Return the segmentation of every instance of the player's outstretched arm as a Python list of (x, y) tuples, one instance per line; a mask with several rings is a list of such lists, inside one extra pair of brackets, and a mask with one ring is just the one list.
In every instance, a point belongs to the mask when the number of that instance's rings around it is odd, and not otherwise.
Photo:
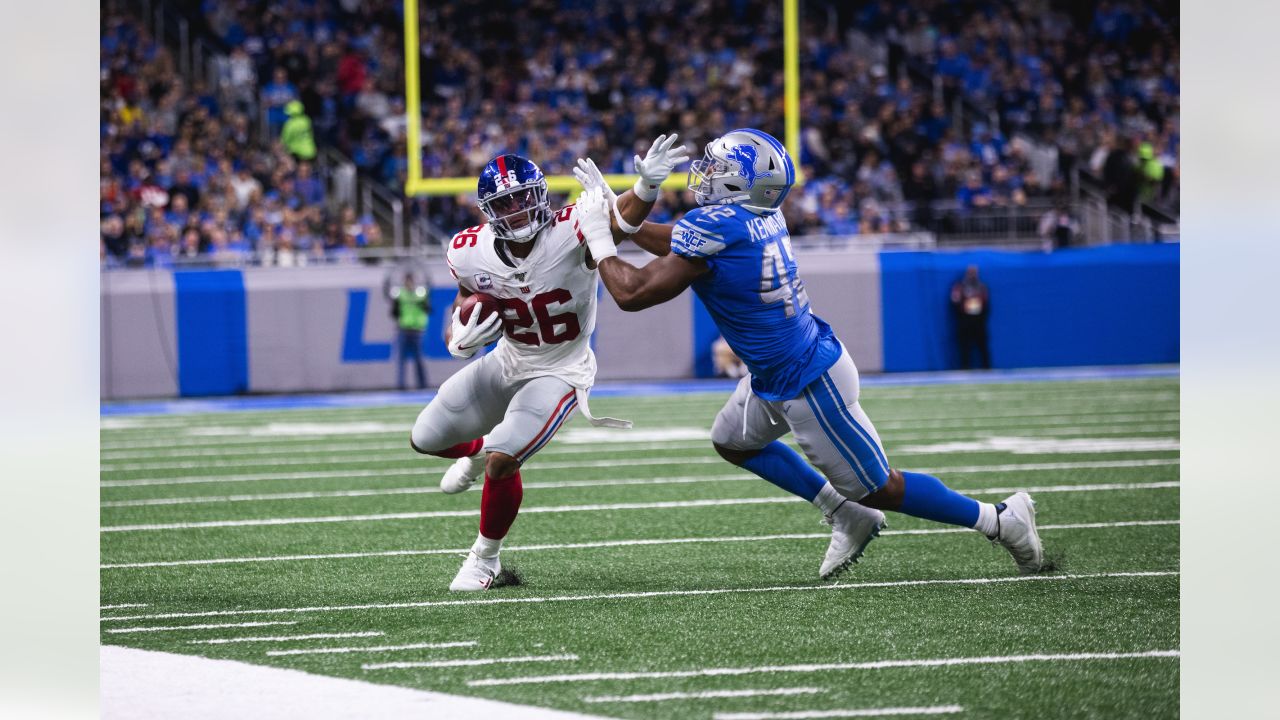
[(609, 233), (609, 212), (607, 203), (600, 188), (591, 188), (584, 191), (578, 200), (579, 226), (584, 235), (588, 249), (595, 261), (605, 286), (620, 308), (626, 311), (635, 311), (656, 305), (676, 297), (699, 276), (708, 271), (705, 261), (670, 254), (657, 258), (641, 269), (617, 257), (617, 250)]
[(616, 256), (606, 258), (598, 263), (599, 272), (606, 288), (622, 310), (630, 312), (642, 310), (675, 298), (686, 289), (701, 275), (708, 271), (705, 261), (669, 254), (651, 261), (641, 269)]
[(619, 244), (628, 239), (651, 254), (660, 255), (665, 254), (667, 247), (667, 241), (655, 241), (656, 234), (648, 231), (649, 224), (644, 222), (656, 201), (642, 201), (631, 188), (618, 197), (608, 185), (592, 159), (580, 159), (573, 172), (580, 184), (586, 189), (599, 189), (612, 210), (610, 228), (615, 244)]
[(671, 237), (675, 226), (671, 224), (646, 223), (633, 235), (629, 236), (634, 243), (650, 254), (661, 257), (671, 253)]
[(579, 159), (573, 173), (584, 189), (599, 188), (611, 210), (610, 229), (616, 245), (629, 237), (643, 249), (655, 255), (665, 255), (669, 250), (669, 229), (665, 238), (660, 231), (644, 232), (647, 226), (645, 221), (657, 199), (662, 185), (676, 166), (689, 160), (687, 147), (674, 145), (679, 135), (674, 133), (669, 136), (661, 135), (655, 139), (643, 159), (638, 154), (633, 159), (635, 170), (640, 175), (633, 187), (618, 197), (608, 185), (592, 159)]

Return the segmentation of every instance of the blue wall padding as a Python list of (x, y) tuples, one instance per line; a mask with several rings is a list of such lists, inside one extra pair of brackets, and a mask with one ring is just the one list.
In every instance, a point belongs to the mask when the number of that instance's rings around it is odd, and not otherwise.
[(185, 270), (174, 272), (175, 302), (179, 392), (184, 396), (228, 395), (247, 392), (249, 383), (246, 298), (243, 276), (240, 270)]
[(348, 291), (348, 310), (344, 328), (342, 358), (343, 363), (362, 362), (385, 362), (392, 357), (392, 342), (370, 342), (366, 340), (366, 328), (371, 324), (369, 320), (369, 307), (370, 291), (362, 289)]
[(950, 287), (971, 263), (977, 265), (991, 295), (989, 334), (993, 366), (1000, 368), (1177, 362), (1179, 358), (1179, 245), (1171, 244), (1111, 246), (1060, 251), (1051, 254), (986, 251), (956, 253), (888, 252), (880, 254), (885, 371), (948, 370), (960, 366), (954, 326), (948, 301)]

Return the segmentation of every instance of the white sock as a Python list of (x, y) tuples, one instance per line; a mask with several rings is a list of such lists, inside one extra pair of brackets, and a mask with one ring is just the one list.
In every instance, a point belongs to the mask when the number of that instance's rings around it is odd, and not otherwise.
[(828, 483), (823, 486), (812, 502), (817, 507), (825, 514), (833, 513), (840, 505), (844, 503), (847, 499), (837, 491), (833, 486)]
[(988, 537), (994, 537), (997, 533), (998, 528), (997, 511), (995, 504), (979, 502), (979, 516), (973, 528)]
[(491, 539), (486, 537), (479, 533), (477, 539), (471, 549), (479, 557), (487, 559), (491, 559), (497, 557), (500, 551), (503, 539)]

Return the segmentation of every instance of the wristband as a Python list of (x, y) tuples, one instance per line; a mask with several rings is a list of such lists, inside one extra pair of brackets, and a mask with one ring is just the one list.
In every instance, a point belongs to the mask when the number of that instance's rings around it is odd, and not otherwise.
[(611, 237), (592, 238), (588, 236), (586, 242), (588, 250), (590, 250), (593, 261), (598, 265), (600, 261), (608, 257), (612, 257), (617, 255), (617, 248)]
[(615, 203), (611, 206), (613, 207), (614, 218), (617, 223), (620, 230), (627, 235), (634, 235), (639, 231), (644, 223), (643, 219), (639, 225), (632, 225), (625, 219)]
[(638, 179), (633, 187), (634, 194), (643, 201), (653, 203), (657, 198), (660, 191), (660, 185), (649, 185), (642, 176)]

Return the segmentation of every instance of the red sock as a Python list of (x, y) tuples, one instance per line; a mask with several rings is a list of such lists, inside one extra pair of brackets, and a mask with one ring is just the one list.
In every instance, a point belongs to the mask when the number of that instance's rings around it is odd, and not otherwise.
[(454, 459), (472, 456), (479, 452), (483, 447), (483, 438), (477, 438), (472, 440), (460, 443), (441, 451), (428, 453), (440, 457)]
[(505, 537), (517, 516), (523, 493), (520, 473), (518, 471), (508, 478), (494, 478), (486, 474), (481, 501), (480, 534), (489, 539), (497, 540)]

